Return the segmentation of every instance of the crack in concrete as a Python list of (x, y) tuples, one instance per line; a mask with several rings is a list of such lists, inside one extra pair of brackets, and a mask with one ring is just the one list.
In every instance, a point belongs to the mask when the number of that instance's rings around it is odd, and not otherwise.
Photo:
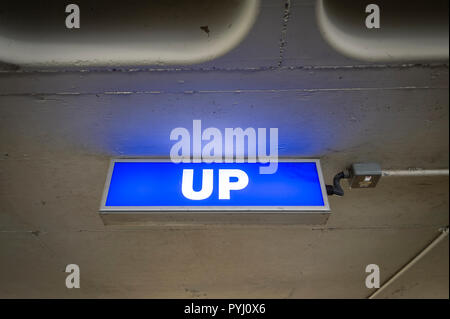
[(290, 14), (291, 3), (290, 0), (285, 0), (284, 5), (283, 20), (280, 39), (279, 44), (279, 56), (278, 67), (282, 67), (282, 65), (284, 61), (284, 53), (286, 49), (287, 45), (287, 33), (288, 25)]
[(226, 68), (216, 67), (203, 68), (205, 67), (193, 68), (182, 67), (176, 68), (154, 68), (150, 67), (146, 68), (101, 68), (79, 69), (30, 69), (8, 70), (0, 70), (0, 75), (5, 74), (7, 75), (12, 74), (53, 74), (76, 73), (140, 73), (152, 73), (150, 72), (173, 73), (212, 72), (255, 72), (281, 70), (323, 70), (370, 69), (394, 69), (417, 68), (449, 68), (449, 63), (404, 63), (402, 64), (365, 64), (343, 65), (312, 65), (290, 66), (284, 66), (280, 65), (274, 66), (248, 67), (238, 67), (234, 68), (230, 67)]
[(286, 228), (310, 231), (359, 231), (364, 230), (381, 231), (404, 230), (435, 229), (441, 232), (449, 225), (420, 225), (416, 224), (406, 225), (391, 225), (369, 226), (350, 226), (346, 227), (340, 226), (323, 226), (301, 225), (293, 225), (289, 224), (281, 225), (241, 225), (237, 224), (233, 225), (223, 224), (217, 224), (199, 225), (187, 224), (185, 225), (176, 226), (166, 225), (146, 225), (144, 229), (140, 227), (135, 229), (130, 228), (124, 229), (83, 229), (59, 231), (23, 230), (0, 230), (0, 233), (28, 233), (37, 238), (39, 237), (34, 234), (39, 231), (39, 236), (55, 233), (65, 233), (69, 232), (74, 233), (92, 233), (137, 232), (144, 232), (157, 229), (163, 231), (206, 231), (220, 228), (224, 230), (261, 229), (273, 229)]
[(74, 92), (45, 92), (23, 93), (0, 93), (0, 97), (22, 97), (27, 96), (43, 98), (43, 97), (54, 96), (72, 96), (109, 95), (142, 95), (165, 94), (236, 94), (245, 93), (249, 94), (258, 93), (282, 93), (287, 92), (310, 93), (323, 92), (368, 91), (391, 90), (443, 90), (448, 89), (448, 86), (442, 87), (420, 86), (400, 86), (398, 87), (361, 87), (339, 88), (318, 88), (304, 89), (300, 88), (282, 89), (249, 89), (227, 90), (209, 90), (187, 91), (118, 91)]

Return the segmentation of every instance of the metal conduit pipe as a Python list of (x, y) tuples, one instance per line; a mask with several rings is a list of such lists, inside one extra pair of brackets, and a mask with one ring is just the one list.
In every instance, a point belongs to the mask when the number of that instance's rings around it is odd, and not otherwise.
[(430, 251), (435, 247), (448, 236), (449, 232), (449, 226), (441, 229), (440, 228), (441, 234), (438, 236), (428, 245), (417, 255), (405, 265), (388, 280), (378, 289), (372, 294), (367, 299), (372, 299), (376, 298), (379, 294), (391, 284), (404, 273), (408, 270), (419, 261)]
[(406, 176), (404, 177), (413, 176), (449, 176), (449, 169), (411, 169), (407, 170), (382, 170), (382, 176)]

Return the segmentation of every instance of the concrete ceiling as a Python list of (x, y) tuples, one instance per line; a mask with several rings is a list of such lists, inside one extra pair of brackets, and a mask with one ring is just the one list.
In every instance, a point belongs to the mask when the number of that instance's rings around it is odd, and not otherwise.
[[(104, 226), (97, 213), (110, 157), (118, 156), (167, 156), (171, 146), (170, 131), (177, 126), (192, 127), (192, 119), (201, 119), (205, 126), (224, 127), (279, 127), (280, 156), (316, 157), (321, 159), (326, 181), (353, 162), (376, 161), (387, 169), (428, 168), (449, 168), (449, 115), (448, 64), (378, 64), (352, 60), (337, 53), (322, 39), (315, 20), (314, 1), (269, 1), (264, 1), (253, 29), (239, 46), (221, 58), (198, 65), (64, 70), (27, 69), (2, 63), (0, 74), (0, 298), (29, 297), (130, 297), (181, 298), (185, 297), (320, 298), (365, 298), (374, 292), (365, 287), (365, 266), (374, 263), (380, 266), (383, 283), (431, 242), (449, 222), (449, 177), (384, 177), (374, 190), (347, 190), (343, 198), (330, 197), (332, 214), (326, 225), (245, 226), (241, 225), (157, 225), (142, 227)], [(448, 243), (448, 238), (379, 297), (431, 297), (448, 298)], [(65, 265), (77, 263), (81, 270), (81, 289), (65, 288)]]

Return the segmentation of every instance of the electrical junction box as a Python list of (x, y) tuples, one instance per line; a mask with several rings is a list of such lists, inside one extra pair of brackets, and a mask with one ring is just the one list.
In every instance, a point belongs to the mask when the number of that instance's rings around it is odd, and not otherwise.
[(372, 188), (376, 186), (382, 174), (381, 166), (377, 163), (353, 163), (350, 172), (350, 176), (349, 183), (351, 188)]

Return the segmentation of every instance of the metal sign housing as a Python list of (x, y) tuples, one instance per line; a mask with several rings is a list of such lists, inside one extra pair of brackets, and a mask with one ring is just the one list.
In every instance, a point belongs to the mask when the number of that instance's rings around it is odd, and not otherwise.
[[(273, 174), (259, 174), (259, 167), (266, 164), (256, 163), (173, 163), (169, 159), (137, 158), (135, 159), (112, 159), (110, 165), (101, 203), (100, 214), (106, 224), (143, 224), (157, 222), (232, 223), (297, 223), (320, 224), (327, 220), (330, 210), (319, 159), (279, 159), (277, 172)], [(200, 199), (189, 199), (190, 194), (198, 194), (209, 186), (209, 191)], [(191, 179), (186, 178), (187, 171), (191, 171)], [(208, 175), (202, 172), (208, 170)], [(239, 173), (235, 178), (234, 173)], [(190, 190), (189, 194), (185, 190)]]

